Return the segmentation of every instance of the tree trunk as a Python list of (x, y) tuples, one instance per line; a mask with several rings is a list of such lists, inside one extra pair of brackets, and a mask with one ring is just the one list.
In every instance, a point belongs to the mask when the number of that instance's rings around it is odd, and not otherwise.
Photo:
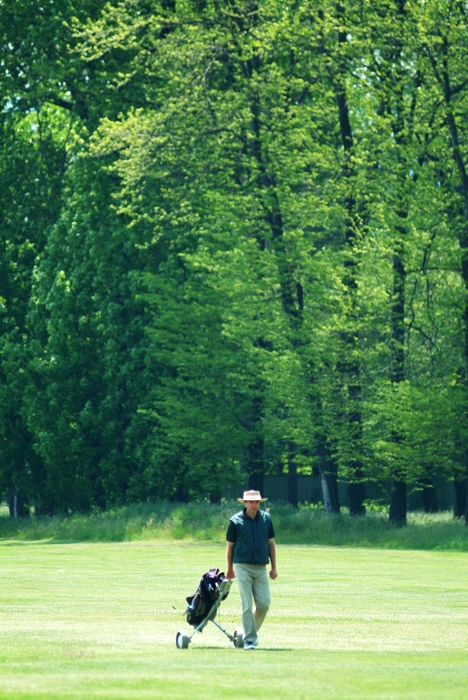
[(183, 483), (179, 483), (177, 487), (176, 496), (176, 501), (179, 503), (188, 503), (190, 499), (188, 494)]
[(24, 500), (21, 496), (16, 489), (12, 488), (9, 493), (8, 504), (9, 508), (9, 512), (10, 518), (14, 518), (29, 517), (29, 510)]
[(321, 481), (324, 507), (325, 511), (336, 514), (340, 514), (341, 510), (338, 497), (336, 478), (334, 474), (322, 472), (321, 477)]
[(327, 448), (323, 439), (320, 439), (317, 445), (317, 454), (319, 461), (318, 465), (321, 477), (324, 506), (326, 511), (337, 514), (341, 514), (341, 508), (339, 498), (337, 480), (337, 470), (336, 466), (329, 457)]
[[(396, 386), (405, 379), (405, 321), (404, 317), (405, 305), (406, 271), (403, 259), (404, 246), (402, 236), (407, 231), (403, 225), (396, 228), (400, 238), (396, 242), (393, 261), (393, 275), (394, 289), (392, 311), (392, 357), (391, 378), (392, 384)], [(396, 524), (401, 526), (406, 524), (407, 517), (406, 484), (399, 469), (392, 475), (391, 488), (389, 519)], [(392, 429), (392, 440), (396, 445), (403, 439), (396, 431)], [(398, 212), (402, 222), (406, 216), (405, 212)]]
[(355, 319), (356, 313), (356, 295), (358, 288), (359, 251), (357, 249), (357, 241), (364, 239), (366, 227), (363, 223), (363, 212), (357, 212), (356, 189), (357, 170), (353, 158), (354, 142), (348, 103), (346, 85), (347, 66), (346, 62), (347, 32), (345, 28), (346, 20), (344, 6), (339, 3), (336, 6), (340, 27), (338, 38), (340, 49), (336, 63), (338, 67), (338, 74), (332, 76), (338, 110), (338, 114), (344, 157), (342, 171), (347, 190), (345, 198), (346, 219), (345, 226), (346, 254), (344, 262), (343, 282), (349, 301), (349, 308), (347, 314), (347, 330), (342, 333), (343, 346), (341, 350), (342, 357), (338, 367), (342, 375), (342, 381), (346, 387), (350, 406), (347, 417), (349, 446), (348, 451), (352, 456), (344, 466), (350, 480), (348, 487), (350, 515), (365, 515), (365, 488), (363, 478), (363, 445), (361, 371)]
[[(405, 355), (406, 335), (405, 314), (407, 269), (406, 271), (407, 243), (409, 229), (408, 220), (411, 198), (411, 192), (409, 185), (412, 179), (408, 148), (413, 146), (414, 138), (415, 110), (419, 94), (419, 80), (417, 72), (410, 76), (405, 65), (405, 37), (408, 31), (414, 31), (413, 17), (405, 0), (398, 0), (392, 8), (394, 26), (392, 35), (381, 35), (380, 59), (375, 63), (379, 65), (381, 94), (380, 114), (387, 114), (391, 121), (391, 139), (395, 147), (394, 187), (392, 194), (392, 207), (395, 220), (393, 227), (393, 289), (391, 309), (391, 364), (389, 374), (390, 381), (397, 393), (400, 385), (405, 381)], [(406, 524), (407, 509), (406, 500), (406, 464), (396, 462), (392, 469), (389, 519), (394, 523), (400, 525)], [(398, 422), (390, 428), (390, 438), (397, 446), (404, 438), (399, 429)]]
[(365, 486), (363, 478), (363, 433), (361, 407), (361, 389), (359, 377), (360, 371), (358, 363), (351, 363), (348, 367), (348, 394), (351, 407), (348, 416), (348, 437), (350, 444), (351, 457), (348, 459), (347, 470), (349, 481), (347, 489), (350, 515), (354, 516), (359, 515), (365, 515), (366, 509), (364, 504), (365, 496)]
[(264, 477), (263, 473), (250, 473), (248, 483), (248, 489), (255, 490), (260, 491), (263, 497), (264, 485)]
[(454, 480), (455, 499), (454, 512), (454, 517), (461, 518), (465, 516), (467, 498), (468, 480)]
[(365, 515), (366, 509), (364, 504), (365, 496), (365, 486), (363, 482), (352, 482), (347, 485), (347, 489), (349, 508), (350, 515), (356, 516), (359, 515)]
[(423, 508), (425, 513), (438, 513), (440, 509), (439, 508), (438, 500), (436, 490), (432, 487), (425, 487), (422, 491)]
[(289, 442), (288, 447), (288, 503), (297, 509), (299, 501), (298, 489), (297, 466), (295, 459), (296, 453), (296, 446), (293, 442)]
[(436, 489), (435, 489), (431, 479), (425, 479), (422, 485), (423, 486), (421, 494), (422, 495), (423, 507), (425, 513), (435, 513), (439, 512), (439, 504)]
[(468, 527), (468, 479), (466, 480), (465, 497), (465, 523)]
[(407, 492), (406, 482), (398, 480), (397, 478), (392, 478), (391, 483), (391, 490), (390, 505), (389, 520), (397, 526), (402, 526), (406, 525), (407, 517), (406, 491)]
[(248, 449), (247, 465), (248, 479), (248, 485), (249, 489), (258, 490), (263, 494), (264, 484), (264, 473), (265, 469), (264, 462), (264, 437), (262, 431), (262, 422), (264, 409), (262, 396), (257, 396), (252, 403), (251, 434), (251, 440)]

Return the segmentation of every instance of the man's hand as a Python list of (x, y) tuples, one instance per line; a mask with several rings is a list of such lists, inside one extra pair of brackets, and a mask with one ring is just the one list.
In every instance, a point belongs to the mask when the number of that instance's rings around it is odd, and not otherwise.
[(233, 567), (232, 569), (228, 569), (228, 570), (225, 576), (226, 579), (234, 579), (235, 577), (235, 573)]
[(269, 576), (272, 580), (276, 579), (278, 576), (277, 570), (273, 568), (270, 571)]

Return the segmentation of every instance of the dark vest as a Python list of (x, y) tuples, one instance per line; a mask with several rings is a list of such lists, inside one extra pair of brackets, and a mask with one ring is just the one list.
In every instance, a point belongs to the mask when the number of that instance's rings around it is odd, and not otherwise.
[(263, 511), (258, 511), (257, 516), (253, 519), (249, 517), (242, 511), (231, 517), (231, 522), (235, 525), (237, 536), (235, 543), (233, 559), (234, 563), (243, 563), (257, 565), (267, 565), (269, 561), (269, 550), (268, 545), (269, 533), (271, 532), (270, 515)]

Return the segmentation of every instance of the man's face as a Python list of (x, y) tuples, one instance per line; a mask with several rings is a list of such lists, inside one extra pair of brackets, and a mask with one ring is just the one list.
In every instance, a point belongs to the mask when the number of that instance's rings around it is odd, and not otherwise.
[(259, 509), (261, 501), (244, 501), (244, 503), (246, 510), (246, 514), (250, 517), (254, 519)]

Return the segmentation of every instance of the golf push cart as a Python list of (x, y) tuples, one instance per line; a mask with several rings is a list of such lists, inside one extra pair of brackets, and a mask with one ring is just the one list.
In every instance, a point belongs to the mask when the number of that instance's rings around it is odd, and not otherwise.
[(226, 579), (224, 573), (216, 569), (211, 569), (202, 576), (196, 593), (186, 598), (188, 605), (185, 614), (188, 624), (194, 627), (194, 631), (190, 634), (182, 630), (176, 634), (176, 646), (181, 649), (187, 649), (193, 637), (197, 632), (201, 632), (210, 621), (226, 635), (236, 648), (244, 648), (244, 642), (243, 629), (237, 629), (233, 636), (215, 620), (216, 614), (222, 603), (227, 597), (232, 583), (232, 579)]

